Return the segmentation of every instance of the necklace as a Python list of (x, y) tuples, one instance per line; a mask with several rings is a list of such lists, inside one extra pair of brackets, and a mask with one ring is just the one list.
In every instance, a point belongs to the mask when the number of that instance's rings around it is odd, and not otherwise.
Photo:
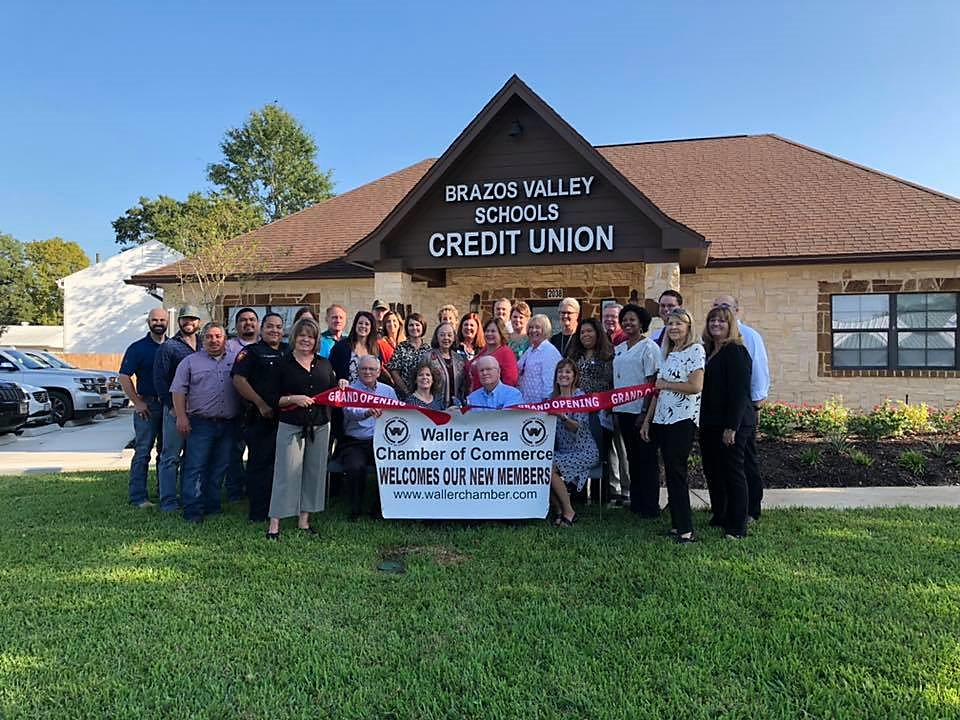
[(560, 351), (561, 355), (566, 356), (566, 351), (573, 337), (573, 334), (567, 336), (561, 333), (560, 344)]

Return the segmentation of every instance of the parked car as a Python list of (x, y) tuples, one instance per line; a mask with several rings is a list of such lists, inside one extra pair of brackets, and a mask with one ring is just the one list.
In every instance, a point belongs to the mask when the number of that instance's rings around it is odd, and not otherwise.
[(44, 388), (49, 392), (54, 421), (62, 425), (70, 419), (90, 417), (110, 409), (110, 397), (107, 390), (107, 378), (91, 371), (51, 368), (42, 364), (14, 348), (0, 348), (0, 380), (11, 382), (22, 382)]
[[(20, 350), (25, 354), (41, 363), (53, 368), (74, 370), (79, 369), (75, 366), (47, 351), (33, 350)], [(118, 374), (107, 374), (107, 386), (112, 408), (122, 408), (128, 405), (129, 401), (120, 384)], [(87, 372), (98, 374), (104, 371), (88, 370)]]
[(50, 424), (54, 422), (52, 409), (52, 404), (50, 400), (48, 391), (44, 388), (22, 383), (15, 383), (23, 390), (27, 397), (29, 402), (29, 415), (24, 427), (38, 427)]
[(21, 428), (27, 421), (29, 413), (29, 401), (25, 393), (15, 384), (11, 382), (0, 381), (0, 433), (6, 433), (15, 431)]

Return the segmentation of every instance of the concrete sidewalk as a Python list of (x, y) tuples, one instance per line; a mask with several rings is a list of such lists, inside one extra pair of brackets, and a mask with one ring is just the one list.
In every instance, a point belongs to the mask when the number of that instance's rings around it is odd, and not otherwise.
[(98, 470), (128, 470), (134, 451), (125, 449), (134, 438), (132, 410), (124, 409), (116, 417), (95, 420), (90, 423), (72, 427), (66, 426), (58, 431), (32, 437), (18, 437), (16, 441), (0, 446), (0, 475), (13, 475)]
[[(0, 475), (14, 475), (104, 470), (128, 470), (134, 451), (125, 449), (133, 438), (132, 409), (121, 410), (117, 417), (95, 421), (87, 425), (64, 428), (57, 432), (28, 438), (24, 437), (0, 447)], [(960, 507), (960, 485), (949, 486), (842, 488), (772, 489), (765, 490), (763, 505), (765, 509), (797, 507), (824, 508), (858, 508), (903, 506), (918, 507)], [(694, 508), (705, 508), (709, 502), (706, 490), (691, 490), (691, 500)], [(666, 504), (666, 490), (661, 488), (661, 506)]]
[[(906, 506), (913, 507), (960, 507), (960, 485), (944, 486), (882, 487), (778, 489), (765, 489), (763, 497), (762, 509), (803, 507), (812, 508), (865, 508)], [(703, 508), (709, 506), (707, 490), (692, 490), (691, 495), (692, 507)], [(664, 489), (661, 494), (661, 505), (666, 503), (666, 493)]]

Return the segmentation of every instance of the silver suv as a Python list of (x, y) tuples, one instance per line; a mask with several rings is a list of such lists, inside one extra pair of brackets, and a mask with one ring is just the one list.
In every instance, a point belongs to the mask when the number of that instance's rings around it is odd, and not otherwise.
[(106, 372), (108, 393), (110, 397), (111, 407), (115, 409), (127, 407), (129, 401), (121, 387), (117, 374), (109, 371), (104, 371), (80, 369), (47, 351), (22, 349), (21, 352), (45, 366), (59, 369), (82, 370), (84, 374), (91, 373), (97, 375)]
[(103, 412), (111, 408), (107, 385), (107, 377), (91, 371), (48, 368), (18, 350), (10, 348), (0, 348), (0, 380), (36, 385), (47, 390), (52, 407), (53, 419), (61, 425), (71, 419), (89, 417)]

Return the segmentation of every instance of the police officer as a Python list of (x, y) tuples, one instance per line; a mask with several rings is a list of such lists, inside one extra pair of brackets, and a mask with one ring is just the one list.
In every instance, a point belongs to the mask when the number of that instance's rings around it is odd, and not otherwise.
[(248, 449), (248, 457), (246, 475), (249, 504), (249, 521), (254, 522), (267, 521), (276, 449), (276, 438), (278, 425), (277, 408), (270, 406), (277, 396), (273, 388), (276, 366), (288, 349), (283, 340), (283, 318), (277, 313), (269, 312), (263, 316), (260, 341), (245, 347), (237, 356), (232, 372), (234, 386), (237, 391), (249, 404), (245, 413), (244, 434)]

